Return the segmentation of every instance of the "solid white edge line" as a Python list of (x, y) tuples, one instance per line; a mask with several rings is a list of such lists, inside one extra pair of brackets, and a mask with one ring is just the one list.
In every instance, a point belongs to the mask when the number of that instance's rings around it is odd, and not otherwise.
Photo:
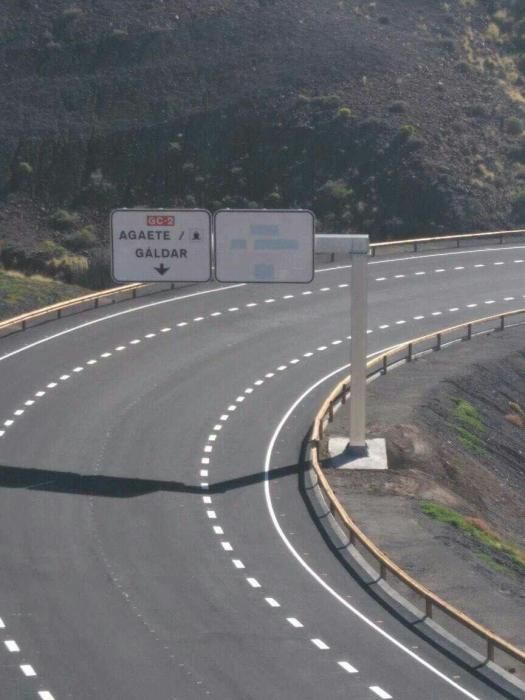
[[(445, 682), (472, 700), (481, 700), (478, 696), (474, 695), (451, 679), (403, 644), (389, 634), (347, 601), (338, 593), (311, 568), (295, 549), (280, 526), (273, 507), (270, 493), (269, 472), (274, 446), (284, 426), (297, 407), (304, 401), (306, 397), (322, 384), (339, 373), (348, 369), (350, 365), (346, 364), (334, 370), (317, 381), (300, 395), (283, 416), (270, 440), (266, 453), (264, 468), (265, 476), (264, 487), (266, 504), (272, 522), (275, 529), (286, 547), (299, 564), (311, 575), (314, 580), (347, 609), (372, 629)], [(373, 354), (379, 354), (387, 350), (383, 349)]]
[[(478, 253), (483, 253), (498, 252), (512, 250), (521, 250), (525, 248), (524, 244), (523, 245), (509, 246), (494, 248), (489, 248), (466, 250), (456, 250), (445, 252), (432, 254), (411, 256), (399, 258), (394, 258), (382, 260), (371, 259), (368, 265), (373, 265), (386, 264), (396, 262), (404, 262), (410, 260), (416, 260), (440, 257), (463, 255), (468, 255)], [(316, 269), (316, 273), (328, 272), (342, 270), (351, 269), (351, 264), (347, 264), (328, 268), (322, 268)]]
[(197, 292), (145, 304), (129, 309), (104, 316), (101, 318), (89, 321), (51, 335), (0, 356), (0, 362), (47, 342), (85, 328), (110, 320), (126, 315), (165, 304), (174, 303), (188, 299), (208, 294), (226, 291), (236, 288), (247, 286), (244, 283), (231, 285), (210, 290), (204, 290)]
[[(109, 320), (165, 304), (178, 302), (204, 295), (226, 291), (246, 286), (245, 282), (208, 290), (204, 290), (197, 292), (145, 304), (89, 321), (51, 335), (0, 356), (0, 362), (36, 347), (42, 344), (77, 331)], [(447, 256), (448, 255), (465, 255), (469, 254), (499, 252), (513, 250), (523, 250), (525, 246), (516, 245), (503, 247), (455, 251), (383, 260), (371, 260), (368, 265), (374, 265)], [(315, 273), (327, 272), (350, 269), (352, 265), (343, 265), (330, 268), (318, 268)]]

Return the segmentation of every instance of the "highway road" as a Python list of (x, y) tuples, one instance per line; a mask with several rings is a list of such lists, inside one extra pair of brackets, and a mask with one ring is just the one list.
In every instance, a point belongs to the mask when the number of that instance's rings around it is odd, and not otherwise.
[[(423, 700), (518, 698), (518, 692), (497, 685), (484, 670), (475, 671), (404, 623), (357, 581), (328, 546), (302, 496), (300, 448), (320, 401), (347, 368), (349, 357), (349, 264), (335, 263), (318, 270), (311, 285), (202, 285), (87, 312), (0, 340), (0, 695), (1, 699), (81, 700), (263, 700), (374, 699)], [(509, 244), (384, 257), (369, 260), (369, 353), (452, 324), (525, 305), (525, 244)]]

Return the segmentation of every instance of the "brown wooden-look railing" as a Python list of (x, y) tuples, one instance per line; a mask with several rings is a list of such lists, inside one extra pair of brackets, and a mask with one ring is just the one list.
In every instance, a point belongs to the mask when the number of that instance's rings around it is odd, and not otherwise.
[[(68, 310), (75, 312), (98, 307), (100, 301), (107, 300), (115, 301), (124, 299), (135, 298), (138, 292), (150, 287), (153, 293), (167, 289), (174, 289), (176, 284), (148, 284), (136, 283), (97, 292), (42, 308), (4, 321), (0, 321), (0, 335), (5, 330), (6, 334), (25, 329), (33, 322), (50, 320), (50, 318), (61, 318), (63, 312)], [(455, 241), (458, 248), (463, 240), (492, 237), (497, 237), (502, 244), (506, 236), (525, 235), (525, 229), (510, 230), (430, 237), (397, 241), (391, 241), (371, 244), (371, 255), (375, 256), (377, 251), (399, 246), (412, 246), (415, 252), (421, 244)]]
[[(316, 415), (313, 426), (310, 441), (310, 458), (318, 483), (328, 502), (331, 514), (337, 517), (347, 531), (351, 545), (358, 542), (373, 556), (379, 567), (380, 577), (385, 579), (388, 571), (405, 585), (423, 598), (425, 605), (425, 617), (431, 618), (435, 607), (486, 641), (487, 649), (487, 660), (494, 661), (494, 651), (498, 649), (525, 664), (525, 652), (497, 635), (487, 628), (475, 621), (421, 584), (402, 569), (393, 561), (368, 537), (350, 517), (336, 496), (321, 467), (319, 451), (325, 427), (333, 418), (336, 407), (345, 403), (351, 390), (351, 374), (339, 383), (325, 400)], [(388, 368), (397, 363), (412, 361), (418, 347), (419, 353), (440, 350), (447, 336), (449, 342), (456, 340), (468, 340), (472, 338), (474, 328), (479, 327), (481, 333), (486, 333), (503, 330), (507, 319), (523, 316), (521, 323), (525, 323), (525, 308), (518, 310), (496, 315), (457, 325), (402, 343), (376, 356), (367, 363), (367, 373), (368, 377), (387, 372)]]

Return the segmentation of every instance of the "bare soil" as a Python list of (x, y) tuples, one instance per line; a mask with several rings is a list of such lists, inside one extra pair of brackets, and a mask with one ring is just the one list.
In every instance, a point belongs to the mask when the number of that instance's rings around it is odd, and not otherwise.
[[(422, 512), (421, 503), (429, 501), (452, 508), (486, 531), (525, 549), (525, 423), (521, 414), (525, 405), (525, 327), (521, 326), (451, 346), (439, 352), (424, 356), (391, 372), (370, 384), (368, 412), (370, 437), (386, 437), (389, 466), (388, 472), (358, 472), (327, 470), (331, 484), (353, 518), (395, 561), (435, 592), (478, 620), (519, 645), (525, 645), (523, 622), (525, 614), (525, 572), (505, 555), (491, 550), (453, 526), (434, 520)], [(459, 401), (469, 402), (480, 422), (479, 444), (465, 441), (456, 409)], [(345, 411), (339, 411), (328, 434), (345, 434), (348, 417)]]

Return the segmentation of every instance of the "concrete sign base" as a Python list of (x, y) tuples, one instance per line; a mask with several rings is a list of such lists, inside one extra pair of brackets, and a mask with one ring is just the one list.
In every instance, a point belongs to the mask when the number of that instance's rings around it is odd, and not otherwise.
[(386, 446), (386, 441), (382, 438), (371, 439), (366, 441), (367, 449), (367, 455), (353, 453), (351, 449), (348, 449), (349, 443), (348, 437), (331, 437), (328, 442), (331, 466), (338, 469), (361, 470), (384, 470), (388, 469)]

